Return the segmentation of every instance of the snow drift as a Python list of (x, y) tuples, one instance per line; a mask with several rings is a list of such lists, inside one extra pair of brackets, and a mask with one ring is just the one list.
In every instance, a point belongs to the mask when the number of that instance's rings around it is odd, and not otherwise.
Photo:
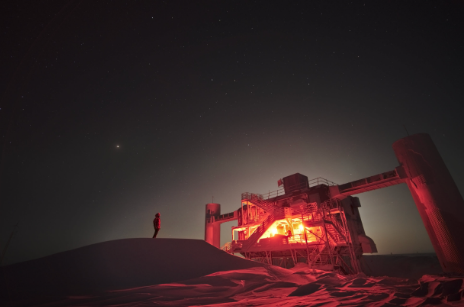
[(174, 239), (149, 239), (142, 238), (117, 240), (99, 243), (25, 262), (2, 267), (0, 279), (1, 292), (0, 299), (4, 299), (7, 295), (15, 297), (35, 294), (46, 295), (86, 294), (102, 290), (128, 288), (164, 283), (194, 278), (221, 271), (244, 269), (263, 265), (242, 259), (228, 254), (210, 245), (202, 240)]
[[(335, 273), (309, 269), (305, 264), (299, 264), (292, 269), (288, 269), (256, 263), (230, 255), (200, 240), (168, 239), (128, 239), (100, 243), (26, 262), (2, 267), (0, 305), (49, 307), (56, 306), (194, 306), (202, 305), (221, 306), (337, 306), (341, 305), (356, 306), (421, 306), (432, 305), (463, 306), (463, 277), (455, 278), (425, 275), (420, 280), (387, 276), (368, 277), (362, 274), (355, 276), (343, 276)], [(370, 256), (367, 261), (375, 276), (387, 269), (391, 274), (416, 275), (436, 270), (437, 259), (430, 256), (399, 256)]]

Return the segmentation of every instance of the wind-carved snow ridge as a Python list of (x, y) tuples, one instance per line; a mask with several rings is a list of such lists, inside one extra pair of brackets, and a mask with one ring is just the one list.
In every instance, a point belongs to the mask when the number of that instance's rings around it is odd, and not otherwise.
[[(67, 288), (48, 289), (46, 296), (36, 293), (32, 295), (8, 297), (4, 291), (6, 285), (2, 284), (2, 299), (0, 305), (17, 306), (171, 306), (366, 306), (424, 306), (432, 304), (446, 306), (463, 306), (463, 278), (455, 278), (426, 275), (419, 280), (384, 276), (370, 277), (363, 274), (355, 276), (344, 276), (331, 272), (309, 269), (307, 265), (301, 263), (291, 269), (287, 269), (260, 264), (229, 255), (199, 240), (175, 240), (130, 239), (102, 243), (98, 245), (54, 255), (54, 261), (62, 261), (55, 264), (66, 271), (64, 265), (69, 257), (75, 261), (77, 252), (85, 266), (96, 261), (94, 250), (101, 258), (102, 252), (107, 262), (113, 262), (108, 270), (100, 271), (86, 277), (98, 280), (103, 283), (109, 280), (97, 274), (107, 274), (126, 261), (135, 261), (124, 268), (126, 279), (121, 279), (127, 286), (121, 287), (122, 283), (111, 283), (119, 286), (108, 290), (109, 284), (94, 284), (95, 288), (73, 293)], [(59, 282), (79, 286), (69, 273), (60, 276)], [(43, 265), (45, 257), (27, 265), (30, 270), (34, 265)], [(46, 275), (42, 275), (42, 282), (52, 286)], [(125, 255), (119, 254), (129, 246), (133, 249)], [(154, 265), (147, 264), (142, 259), (153, 259)], [(159, 276), (149, 277), (160, 273), (172, 276)], [(396, 258), (382, 257), (382, 261)], [(187, 249), (190, 253), (180, 253)], [(172, 280), (174, 275), (180, 278)], [(53, 271), (53, 266), (46, 269)], [(20, 283), (13, 286), (21, 287)]]
[(422, 306), (429, 304), (436, 304), (454, 306), (462, 305), (459, 295), (462, 295), (462, 279), (427, 276), (422, 279), (420, 286), (413, 280), (390, 277), (368, 277), (364, 275), (352, 276), (342, 276), (335, 273), (308, 269), (306, 265), (300, 265), (290, 270), (272, 266), (220, 272), (197, 278), (177, 283), (156, 285), (140, 288), (111, 291), (93, 299), (89, 298), (73, 299), (69, 301), (69, 306), (78, 303), (87, 306), (97, 306), (103, 302), (108, 305), (127, 306), (282, 306)]

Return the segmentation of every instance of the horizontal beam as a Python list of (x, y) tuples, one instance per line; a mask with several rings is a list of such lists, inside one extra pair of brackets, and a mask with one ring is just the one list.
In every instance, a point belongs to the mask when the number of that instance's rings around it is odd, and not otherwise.
[(340, 199), (349, 196), (365, 192), (383, 188), (394, 185), (400, 184), (405, 182), (407, 178), (404, 172), (402, 167), (398, 167), (394, 169), (394, 170), (368, 177), (336, 186), (330, 186), (331, 197), (333, 198)]
[(233, 212), (220, 215), (216, 217), (217, 216), (213, 216), (214, 219), (210, 222), (213, 223), (219, 223), (219, 224), (232, 221), (234, 220), (238, 220), (238, 210)]

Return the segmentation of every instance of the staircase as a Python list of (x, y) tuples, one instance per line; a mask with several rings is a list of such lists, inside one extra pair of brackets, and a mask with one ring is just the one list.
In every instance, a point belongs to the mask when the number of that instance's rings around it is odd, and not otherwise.
[(334, 242), (339, 243), (343, 243), (347, 242), (345, 232), (342, 231), (343, 229), (336, 221), (323, 219), (317, 219), (319, 220), (311, 221), (304, 221), (303, 223), (305, 227), (323, 227), (325, 223), (325, 228), (327, 231), (329, 236)]
[(275, 220), (275, 218), (274, 214), (269, 214), (269, 215), (263, 222), (249, 238), (243, 243), (241, 251), (244, 252), (248, 251), (258, 240), (263, 234), (272, 224)]
[(273, 202), (269, 202), (263, 198), (263, 196), (259, 194), (249, 193), (242, 193), (242, 201), (247, 201), (263, 209), (268, 213), (267, 217), (250, 237), (244, 242), (240, 251), (244, 252), (248, 251), (259, 239), (264, 233), (273, 223), (276, 219), (275, 214), (275, 207)]
[[(314, 214), (312, 220), (304, 223), (306, 227), (322, 226), (325, 225), (325, 229), (327, 230), (328, 234), (333, 241), (337, 243), (343, 243), (347, 242), (346, 233), (346, 229), (331, 215), (327, 216), (324, 214)], [(325, 204), (321, 204), (322, 207)]]
[(336, 243), (345, 242), (346, 242), (346, 238), (343, 232), (342, 233), (340, 227), (333, 222), (328, 220), (325, 221), (326, 225), (326, 229), (329, 234), (329, 235)]

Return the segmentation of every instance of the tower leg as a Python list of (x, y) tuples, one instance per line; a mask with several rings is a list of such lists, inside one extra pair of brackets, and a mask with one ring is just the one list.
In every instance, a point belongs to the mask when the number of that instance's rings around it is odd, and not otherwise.
[(210, 244), (220, 249), (220, 223), (215, 221), (220, 214), (220, 204), (214, 203), (210, 203), (206, 204), (205, 217), (205, 241)]
[(217, 223), (212, 222), (214, 223), (207, 223), (205, 227), (205, 241), (210, 244), (218, 248), (220, 248), (220, 223), (215, 222)]
[(407, 183), (441, 265), (444, 273), (464, 273), (464, 242), (463, 238), (464, 230), (464, 201), (456, 185), (429, 134), (416, 134), (396, 141), (393, 146), (397, 158), (407, 177)]

